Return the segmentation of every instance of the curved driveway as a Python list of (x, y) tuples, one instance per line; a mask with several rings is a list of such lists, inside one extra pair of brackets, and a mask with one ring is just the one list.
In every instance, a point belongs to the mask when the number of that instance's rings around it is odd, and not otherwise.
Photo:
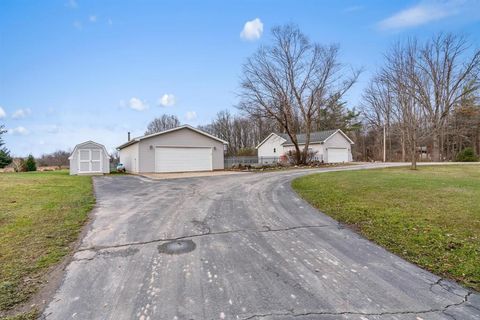
[[(44, 313), (45, 319), (141, 319), (349, 319), (367, 320), (383, 319), (480, 319), (480, 296), (417, 267), (371, 243), (310, 206), (291, 190), (290, 181), (295, 177), (316, 171), (329, 171), (324, 169), (315, 170), (272, 172), (158, 181), (131, 176), (108, 176), (94, 179), (97, 201), (89, 231), (67, 269), (65, 279)], [(166, 254), (163, 249), (168, 241), (192, 240), (196, 246), (193, 251), (181, 254)], [(347, 167), (348, 170), (374, 167), (379, 165)]]

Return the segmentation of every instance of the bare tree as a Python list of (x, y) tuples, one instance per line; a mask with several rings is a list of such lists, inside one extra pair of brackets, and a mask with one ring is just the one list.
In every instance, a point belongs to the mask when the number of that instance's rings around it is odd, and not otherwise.
[(443, 160), (441, 153), (441, 145), (442, 133), (447, 117), (454, 106), (460, 103), (463, 98), (478, 90), (480, 85), (479, 79), (480, 73), (480, 50), (476, 49), (469, 55), (470, 46), (466, 38), (461, 36), (441, 33), (435, 36), (420, 47), (413, 53), (415, 61), (415, 72), (410, 73), (411, 85), (410, 91), (417, 101), (423, 108), (428, 121), (429, 129), (432, 135), (432, 151), (433, 161)]
[[(291, 139), (296, 151), (296, 163), (307, 163), (308, 150), (312, 125), (320, 110), (326, 105), (338, 103), (351, 86), (356, 82), (360, 71), (352, 71), (346, 72), (345, 68), (338, 60), (338, 46), (334, 45), (326, 46), (311, 42), (295, 25), (286, 25), (272, 29), (273, 42), (271, 46), (262, 47), (251, 57), (246, 62), (243, 67), (243, 76), (241, 82), (241, 100), (239, 108), (251, 116), (270, 119), (280, 124), (283, 130)], [(296, 134), (303, 130), (306, 136), (305, 147), (301, 151)]]
[(174, 115), (170, 115), (164, 114), (161, 116), (156, 118), (149, 123), (147, 129), (145, 133), (145, 135), (151, 134), (167, 130), (180, 126), (180, 122), (179, 119)]
[(255, 154), (255, 146), (269, 134), (274, 131), (278, 131), (276, 124), (269, 121), (264, 121), (264, 119), (248, 116), (248, 117), (236, 115), (232, 115), (227, 109), (219, 112), (210, 124), (197, 127), (200, 129), (229, 142), (227, 149), (227, 155), (232, 156), (242, 154)]
[(63, 165), (64, 166), (68, 166), (69, 164), (69, 160), (70, 152), (61, 150), (59, 150), (49, 154), (45, 154), (40, 157), (37, 161), (40, 166), (55, 166), (61, 169)]

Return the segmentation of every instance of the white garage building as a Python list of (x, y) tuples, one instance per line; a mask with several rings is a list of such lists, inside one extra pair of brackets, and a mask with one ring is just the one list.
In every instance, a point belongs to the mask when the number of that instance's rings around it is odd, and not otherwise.
[[(335, 163), (348, 162), (352, 161), (351, 147), (354, 143), (346, 134), (339, 129), (335, 130), (330, 130), (315, 132), (311, 132), (309, 148), (311, 151), (316, 152), (314, 160), (327, 163)], [(257, 146), (259, 161), (263, 162), (274, 161), (281, 159), (290, 151), (295, 151), (294, 146), (290, 138), (287, 134), (271, 133)], [(305, 144), (306, 139), (305, 134), (297, 134), (296, 138), (302, 150)]]
[(75, 146), (69, 158), (70, 166), (70, 175), (80, 175), (99, 174), (110, 173), (110, 157), (104, 145), (91, 141), (86, 141)]
[(179, 127), (161, 132), (134, 138), (118, 147), (120, 157), (120, 161), (125, 167), (127, 172), (136, 173), (206, 171), (219, 170), (224, 169), (224, 145), (229, 144), (223, 140), (188, 125), (184, 125)]

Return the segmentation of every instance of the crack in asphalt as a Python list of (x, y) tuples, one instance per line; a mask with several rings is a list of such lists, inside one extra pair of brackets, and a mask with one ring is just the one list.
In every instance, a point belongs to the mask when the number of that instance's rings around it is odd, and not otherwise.
[[(241, 319), (245, 320), (260, 319), (270, 317), (280, 317), (284, 316), (297, 317), (320, 315), (332, 316), (339, 315), (347, 315), (370, 316), (404, 315), (413, 314), (442, 313), (450, 317), (454, 320), (458, 320), (452, 314), (447, 313), (448, 309), (452, 307), (457, 307), (462, 305), (468, 302), (468, 298), (472, 293), (470, 290), (464, 297), (463, 295), (463, 300), (457, 303), (449, 304), (442, 308), (422, 310), (415, 311), (411, 310), (403, 311), (399, 311), (371, 312), (366, 312), (344, 311), (339, 312), (319, 311), (312, 311), (300, 313), (289, 312), (279, 313), (273, 313), (257, 314), (251, 315)], [(442, 287), (445, 290), (458, 296), (458, 295), (452, 292), (446, 288)], [(434, 285), (441, 280), (446, 281), (443, 279), (439, 279), (432, 285)], [(472, 308), (477, 309), (473, 305)]]
[[(429, 288), (429, 292), (430, 291), (435, 294), (434, 290), (433, 292), (433, 287), (436, 286), (438, 286), (444, 290), (445, 290), (459, 297), (464, 297), (464, 295), (459, 294), (450, 290), (450, 288), (446, 285), (441, 283), (446, 282), (448, 282), (449, 281), (443, 278), (439, 278), (438, 280), (430, 284)], [(468, 292), (468, 290), (465, 291)]]
[[(338, 229), (338, 224), (325, 224), (323, 225), (314, 225), (298, 226), (283, 228), (276, 229), (272, 229), (268, 226), (263, 226), (267, 229), (263, 230), (253, 229), (238, 229), (222, 231), (201, 233), (199, 234), (187, 235), (174, 238), (163, 238), (144, 241), (133, 242), (129, 243), (106, 246), (96, 246), (78, 249), (76, 252), (93, 251), (97, 252), (104, 250), (118, 248), (143, 245), (159, 242), (166, 242), (208, 236), (213, 236), (234, 233), (251, 232), (258, 233), (281, 232), (289, 231), (299, 229), (312, 229), (330, 227), (337, 227)], [(89, 260), (93, 260), (94, 257), (90, 258), (74, 259), (74, 261)]]

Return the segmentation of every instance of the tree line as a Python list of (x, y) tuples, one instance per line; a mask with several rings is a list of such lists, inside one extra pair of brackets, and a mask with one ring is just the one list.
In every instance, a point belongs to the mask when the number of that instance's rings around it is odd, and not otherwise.
[[(480, 112), (479, 95), (480, 51), (472, 46), (464, 36), (446, 33), (439, 33), (424, 41), (413, 38), (397, 42), (384, 56), (384, 62), (371, 79), (357, 108), (347, 106), (344, 97), (357, 80), (362, 70), (353, 68), (340, 61), (338, 45), (325, 45), (313, 42), (294, 25), (275, 27), (272, 32), (272, 43), (262, 47), (244, 62), (240, 85), (238, 114), (233, 115), (227, 110), (219, 112), (211, 123), (199, 128), (230, 142), (227, 155), (254, 154), (253, 148), (271, 132), (287, 133), (295, 147), (296, 163), (306, 163), (311, 132), (330, 129), (341, 129), (349, 135), (355, 143), (353, 150), (354, 159), (364, 161), (410, 161), (414, 169), (418, 160), (444, 161), (456, 159), (463, 150), (470, 150), (475, 155), (480, 154)], [(296, 133), (305, 133), (307, 142), (300, 147), (296, 138)]]
[[(227, 109), (219, 112), (211, 122), (198, 128), (229, 142), (226, 155), (254, 155), (256, 145), (272, 132), (288, 134), (295, 148), (293, 158), (297, 164), (307, 163), (311, 132), (332, 129), (340, 129), (350, 136), (355, 143), (352, 149), (354, 160), (367, 161), (411, 161), (413, 169), (419, 160), (442, 161), (460, 159), (463, 152), (472, 153), (471, 159), (476, 159), (480, 152), (480, 105), (479, 101), (480, 75), (480, 50), (473, 47), (465, 36), (447, 33), (439, 33), (424, 41), (414, 38), (396, 42), (385, 54), (382, 65), (374, 74), (364, 91), (360, 103), (356, 106), (347, 105), (346, 94), (355, 84), (362, 71), (341, 61), (338, 45), (313, 42), (296, 25), (290, 24), (272, 28), (272, 43), (260, 47), (243, 65), (238, 94), (239, 102), (235, 107), (239, 112), (233, 114)], [(181, 124), (177, 116), (165, 114), (153, 120), (148, 126), (145, 135), (177, 127)], [(0, 163), (9, 155), (0, 138)], [(299, 132), (306, 135), (306, 144), (299, 145), (296, 136)], [(43, 157), (50, 162), (59, 157)]]
[(480, 151), (480, 106), (478, 102), (480, 66), (480, 51), (472, 48), (465, 37), (457, 35), (440, 33), (423, 42), (414, 38), (401, 42), (397, 42), (385, 55), (385, 61), (382, 67), (377, 71), (363, 95), (362, 109), (365, 120), (365, 127), (362, 138), (366, 156), (376, 158), (377, 150), (373, 150), (372, 146), (379, 145), (378, 141), (385, 132), (386, 140), (387, 160), (410, 160), (414, 169), (418, 159), (424, 157), (434, 161), (454, 160), (459, 153), (468, 147), (472, 147), (477, 155)]

